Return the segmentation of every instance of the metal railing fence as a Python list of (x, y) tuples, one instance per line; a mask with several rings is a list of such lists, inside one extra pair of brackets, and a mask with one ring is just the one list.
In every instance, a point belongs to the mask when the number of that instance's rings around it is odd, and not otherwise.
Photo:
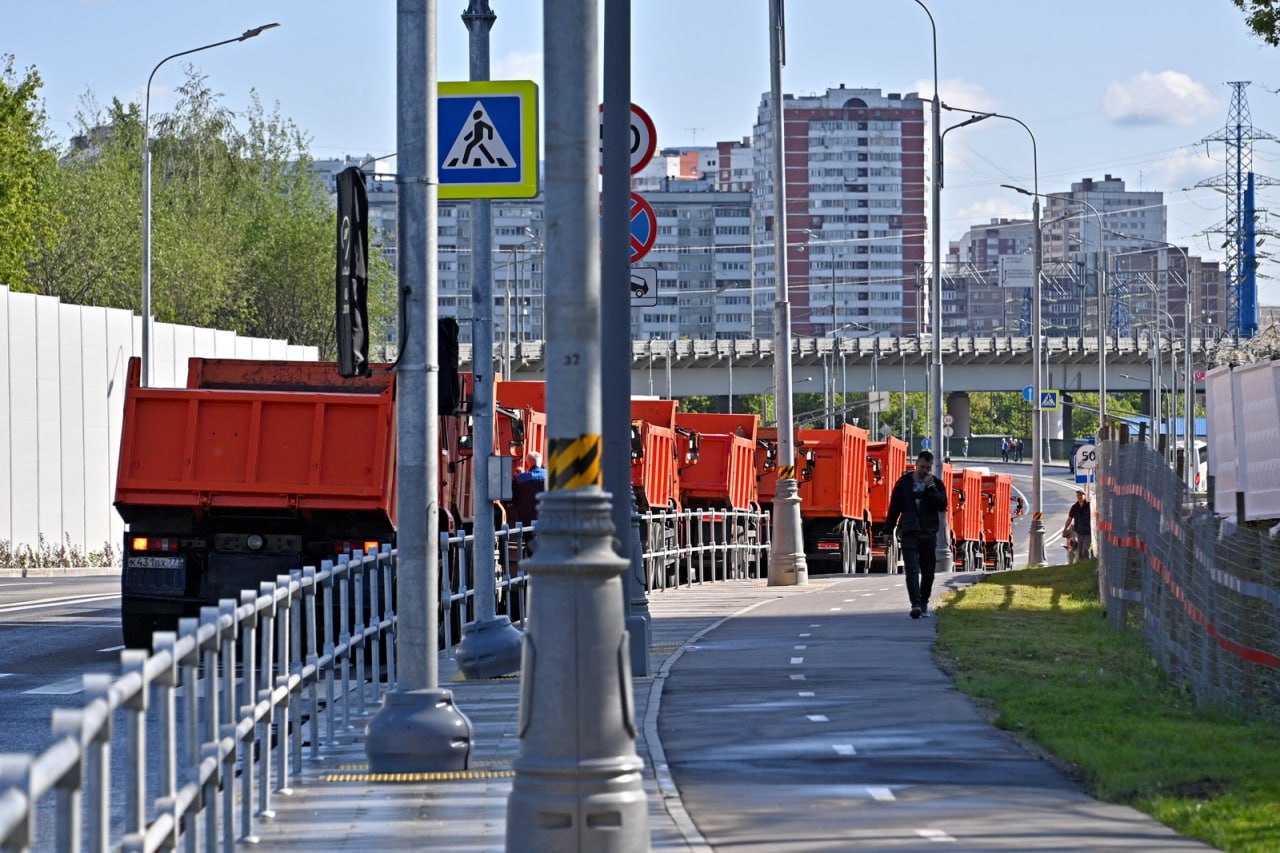
[[(353, 728), (352, 719), (366, 717), (395, 682), (395, 551), (385, 546), (380, 553), (343, 556), (316, 569), (302, 568), (201, 610), (199, 618), (180, 619), (178, 632), (156, 632), (152, 651), (128, 650), (121, 652), (121, 675), (85, 674), (83, 708), (54, 710), (51, 728), (55, 741), (40, 754), (0, 754), (0, 851), (29, 851), (47, 823), (53, 825), (53, 850), (80, 851), (233, 850), (237, 843), (253, 841), (255, 821), (271, 812), (272, 794), (284, 794), (305, 760), (320, 761), (325, 747)], [(644, 553), (648, 588), (663, 589), (683, 576), (685, 584), (762, 575), (770, 539), (767, 513), (687, 511), (671, 518), (641, 520), (675, 525), (674, 543)], [(459, 534), (440, 538), (441, 648), (452, 648), (475, 613), (474, 536)], [(503, 525), (494, 536), (497, 609), (517, 623), (527, 612), (528, 578), (519, 564), (533, 546), (531, 528)], [(113, 769), (124, 778), (123, 791), (113, 788)]]
[(1266, 531), (1236, 525), (1211, 512), (1202, 495), (1188, 491), (1178, 474), (1146, 443), (1111, 441), (1101, 442), (1098, 515), (1099, 591), (1109, 622), (1119, 630), (1140, 630), (1149, 651), (1173, 680), (1186, 684), (1200, 704), (1224, 707), (1248, 714), (1275, 716), (1280, 705), (1280, 541)]
[(767, 572), (767, 559), (771, 542), (771, 523), (769, 513), (744, 510), (718, 510), (696, 509), (677, 512), (653, 512), (639, 514), (639, 521), (642, 531), (645, 587), (652, 592), (710, 581), (763, 577)]

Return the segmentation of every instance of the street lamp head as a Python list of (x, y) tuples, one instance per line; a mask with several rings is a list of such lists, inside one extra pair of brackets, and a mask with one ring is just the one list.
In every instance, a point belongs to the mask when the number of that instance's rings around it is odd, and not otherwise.
[(243, 41), (258, 36), (264, 31), (273, 28), (280, 27), (279, 23), (275, 22), (256, 27), (245, 31), (236, 41)]
[(1012, 190), (1020, 194), (1034, 197), (1036, 194), (1029, 190), (1012, 184), (1000, 184), (1000, 187)]

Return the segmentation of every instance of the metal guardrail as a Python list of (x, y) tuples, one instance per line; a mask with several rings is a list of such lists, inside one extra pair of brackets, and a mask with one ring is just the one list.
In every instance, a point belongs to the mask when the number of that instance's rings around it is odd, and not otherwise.
[[(2, 755), (0, 763), (0, 851), (26, 851), (35, 843), (37, 811), (45, 795), (55, 792), (55, 849), (102, 851), (117, 847), (126, 852), (176, 849), (181, 837), (187, 850), (232, 850), (236, 842), (252, 840), (255, 817), (269, 813), (272, 791), (287, 790), (287, 782), (301, 764), (305, 729), (312, 759), (319, 758), (322, 741), (333, 741), (338, 717), (349, 728), (354, 700), (359, 714), (365, 713), (365, 681), (382, 684), (384, 645), (387, 683), (394, 682), (394, 553), (386, 547), (380, 554), (354, 554), (286, 574), (215, 606), (202, 608), (199, 618), (181, 618), (177, 632), (156, 632), (153, 652), (126, 649), (121, 656), (122, 675), (88, 674), (83, 677), (87, 703), (80, 709), (55, 709), (51, 722), (55, 743), (38, 755)], [(123, 819), (111, 815), (113, 766), (125, 773)], [(124, 730), (122, 757), (112, 756), (112, 730), (122, 719)], [(148, 721), (158, 733), (159, 748), (148, 748)], [(148, 777), (158, 778), (157, 789), (149, 799)]]
[(767, 557), (771, 543), (771, 526), (769, 513), (740, 510), (695, 509), (676, 512), (652, 512), (639, 514), (639, 522), (642, 530), (644, 574), (646, 588), (651, 591), (710, 581), (761, 577), (767, 574)]
[[(289, 778), (299, 775), (306, 740), (308, 760), (320, 761), (323, 747), (352, 727), (352, 717), (365, 717), (395, 681), (395, 551), (386, 547), (378, 554), (354, 554), (291, 572), (201, 611), (199, 618), (181, 618), (177, 632), (156, 632), (152, 651), (126, 650), (121, 653), (121, 675), (85, 674), (83, 708), (54, 710), (51, 728), (55, 741), (40, 754), (0, 754), (0, 851), (29, 851), (36, 842), (38, 815), (47, 796), (53, 795), (54, 850), (141, 853), (159, 850), (233, 850), (237, 843), (254, 841), (255, 820), (270, 814), (272, 795), (287, 793)], [(693, 584), (718, 579), (760, 577), (769, 545), (769, 518), (765, 513), (686, 511), (673, 517), (641, 517), (642, 523), (675, 524), (672, 545), (644, 553), (648, 588), (666, 589), (670, 580)], [(441, 648), (455, 646), (462, 626), (475, 617), (473, 536), (440, 536)], [(516, 622), (527, 613), (528, 580), (519, 563), (532, 547), (530, 528), (504, 525), (495, 534), (498, 609)], [(113, 815), (113, 769), (124, 776), (123, 811)], [(113, 733), (123, 725), (123, 748), (112, 752)], [(160, 743), (148, 743), (149, 725)]]

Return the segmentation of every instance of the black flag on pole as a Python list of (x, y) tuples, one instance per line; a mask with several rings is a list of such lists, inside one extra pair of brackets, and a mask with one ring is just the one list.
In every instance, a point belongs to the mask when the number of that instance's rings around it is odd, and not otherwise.
[(337, 178), (337, 236), (336, 305), (338, 367), (341, 377), (369, 376), (369, 345), (367, 299), (368, 268), (367, 263), (368, 242), (367, 223), (368, 205), (364, 173), (354, 165), (342, 171)]

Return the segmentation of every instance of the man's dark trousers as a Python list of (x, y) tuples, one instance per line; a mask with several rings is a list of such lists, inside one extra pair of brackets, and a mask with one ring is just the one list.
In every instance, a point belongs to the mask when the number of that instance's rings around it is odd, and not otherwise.
[(902, 536), (901, 543), (908, 595), (912, 607), (926, 608), (930, 598), (936, 570), (936, 534), (917, 535), (908, 533)]

